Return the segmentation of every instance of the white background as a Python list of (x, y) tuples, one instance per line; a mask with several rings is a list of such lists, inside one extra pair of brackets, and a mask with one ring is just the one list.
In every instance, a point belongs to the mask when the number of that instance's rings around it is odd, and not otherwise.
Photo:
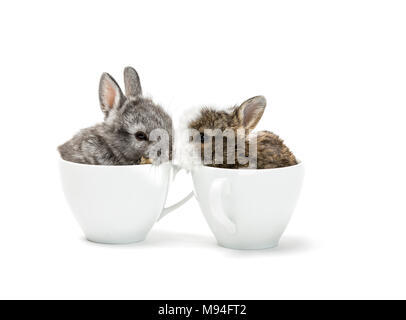
[[(406, 298), (406, 208), (405, 201), (406, 29), (406, 4), (401, 1), (205, 1), (94, 1), (9, 1), (0, 3), (0, 66), (1, 144), (0, 189), (0, 298), (127, 298), (146, 299), (209, 298), (213, 299), (276, 298)], [(95, 245), (86, 241), (64, 200), (58, 175), (56, 147), (71, 137), (77, 130), (102, 120), (97, 93), (100, 74), (107, 70), (122, 84), (122, 68), (133, 65), (139, 72), (144, 90), (177, 116), (186, 108), (204, 105), (231, 106), (259, 93), (268, 99), (267, 110), (258, 128), (276, 131), (306, 166), (305, 183), (295, 214), (277, 249), (239, 252), (218, 247), (194, 199), (156, 225), (144, 243), (122, 246)], [(168, 201), (172, 203), (191, 188), (190, 178), (184, 174), (175, 184)]]

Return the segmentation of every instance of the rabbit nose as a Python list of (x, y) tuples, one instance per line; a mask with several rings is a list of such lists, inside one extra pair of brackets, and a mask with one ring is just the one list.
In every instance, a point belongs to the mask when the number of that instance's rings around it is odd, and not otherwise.
[(147, 157), (142, 156), (140, 162), (140, 164), (152, 164), (152, 160), (149, 158), (145, 158)]

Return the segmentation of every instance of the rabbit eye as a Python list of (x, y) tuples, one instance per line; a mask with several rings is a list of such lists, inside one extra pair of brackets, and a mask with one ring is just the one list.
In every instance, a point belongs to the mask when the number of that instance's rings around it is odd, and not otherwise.
[(136, 139), (142, 141), (146, 141), (148, 139), (146, 133), (142, 132), (143, 131), (139, 131), (135, 133), (135, 135)]

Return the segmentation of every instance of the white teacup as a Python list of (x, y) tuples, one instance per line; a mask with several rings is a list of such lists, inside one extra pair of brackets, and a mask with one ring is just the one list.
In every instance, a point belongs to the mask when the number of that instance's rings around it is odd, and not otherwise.
[(197, 166), (193, 168), (192, 172), (195, 195), (208, 224), (216, 238), (219, 245), (234, 249), (263, 249), (277, 246), (280, 238), (288, 223), (295, 207), (300, 192), (304, 174), (303, 162), (296, 165), (282, 168), (253, 170), (254, 169), (223, 169), (204, 166)]
[(114, 244), (120, 244), (136, 242), (144, 240), (156, 221), (171, 211), (179, 207), (192, 197), (193, 192), (176, 204), (164, 209), (167, 196), (171, 173), (173, 166), (168, 162), (158, 166), (148, 165), (107, 166), (79, 164), (59, 159), (59, 165), (64, 193), (69, 204), (87, 239), (94, 242)]

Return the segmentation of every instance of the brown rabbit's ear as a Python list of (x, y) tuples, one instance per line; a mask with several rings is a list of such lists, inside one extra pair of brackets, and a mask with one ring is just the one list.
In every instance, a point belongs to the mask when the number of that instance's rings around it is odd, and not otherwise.
[(99, 97), (101, 108), (107, 117), (109, 112), (113, 109), (119, 108), (122, 104), (124, 99), (122, 92), (119, 86), (115, 80), (107, 73), (103, 73), (100, 80), (99, 89)]
[(240, 120), (243, 127), (250, 130), (254, 129), (257, 124), (261, 118), (264, 112), (266, 105), (266, 101), (265, 97), (261, 96), (257, 96), (247, 100), (238, 107), (238, 116)]
[(142, 90), (139, 77), (138, 74), (134, 68), (130, 67), (125, 67), (124, 72), (125, 92), (125, 93), (127, 97), (134, 97), (141, 96), (142, 94)]

